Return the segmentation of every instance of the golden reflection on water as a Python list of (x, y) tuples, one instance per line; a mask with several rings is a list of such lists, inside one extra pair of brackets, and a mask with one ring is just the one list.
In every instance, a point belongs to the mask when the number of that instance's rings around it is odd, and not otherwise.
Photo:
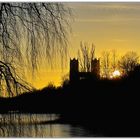
[(58, 117), (57, 115), (35, 114), (2, 114), (4, 115), (0, 115), (0, 136), (3, 137), (51, 137), (56, 136), (53, 133), (53, 129), (55, 129), (55, 133), (61, 136), (61, 130), (60, 132), (59, 127), (54, 127), (53, 125), (49, 124), (45, 124), (45, 122), (57, 119)]
[(45, 114), (1, 114), (0, 117), (0, 137), (39, 137), (41, 138), (46, 137), (75, 137), (86, 136), (90, 135), (90, 134), (81, 128), (74, 126), (74, 127), (69, 124), (51, 124), (46, 122), (57, 119), (60, 116), (53, 114), (49, 114), (51, 115)]

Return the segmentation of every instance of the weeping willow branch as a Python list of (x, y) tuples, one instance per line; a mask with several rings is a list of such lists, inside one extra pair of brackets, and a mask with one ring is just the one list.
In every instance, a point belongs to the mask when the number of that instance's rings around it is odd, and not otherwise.
[[(60, 55), (64, 56), (66, 53), (68, 40), (67, 39), (68, 31), (69, 27), (69, 23), (71, 15), (71, 9), (67, 8), (61, 3), (0, 3), (0, 61), (0, 72), (1, 80), (0, 78), (1, 83), (5, 82), (6, 89), (10, 95), (8, 96), (13, 96), (14, 92), (18, 93), (20, 89), (26, 89), (26, 86), (17, 82), (17, 79), (11, 70), (8, 64), (15, 68), (19, 64), (21, 67), (26, 61), (30, 65), (32, 70), (37, 70), (41, 61), (49, 60), (47, 61), (50, 62), (55, 54), (61, 53)], [(24, 48), (21, 44), (24, 42), (25, 45)], [(1, 89), (2, 90), (3, 85), (1, 84)]]
[(70, 9), (64, 7), (64, 5), (60, 3), (1, 3), (0, 6), (0, 50), (2, 54), (4, 61), (8, 59), (9, 59), (8, 55), (15, 55), (19, 60), (23, 56), (21, 50), (24, 48), (19, 47), (24, 38), (25, 43), (27, 43), (26, 48), (26, 58), (28, 59), (28, 63), (30, 63), (33, 69), (37, 69), (38, 63), (42, 55), (44, 58), (44, 51), (47, 58), (48, 59), (50, 59), (53, 55), (55, 51), (59, 52), (58, 50), (63, 48), (64, 52), (65, 55), (65, 50), (67, 46), (67, 36), (68, 32), (67, 30), (69, 26), (69, 22), (70, 12), (71, 14)]
[[(18, 75), (17, 76), (14, 70), (10, 65), (5, 63), (1, 61), (0, 62), (0, 93), (3, 93), (4, 90), (6, 94), (7, 93), (8, 93), (10, 98), (11, 97), (18, 95), (23, 92), (31, 91), (32, 89), (32, 87), (28, 84), (19, 78)], [(4, 96), (2, 95), (0, 95), (0, 96)]]

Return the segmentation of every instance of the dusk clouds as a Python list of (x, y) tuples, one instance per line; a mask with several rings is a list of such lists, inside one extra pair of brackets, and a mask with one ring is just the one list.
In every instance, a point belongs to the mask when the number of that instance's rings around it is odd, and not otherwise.
[[(131, 48), (135, 51), (140, 51), (140, 2), (80, 2), (74, 3), (65, 3), (73, 10), (75, 22), (72, 25), (73, 33), (74, 35), (71, 40), (71, 46), (75, 48), (75, 50), (79, 48), (79, 42), (82, 41), (91, 42), (95, 43), (97, 49), (96, 53), (100, 55), (101, 52), (106, 49), (114, 49), (118, 50), (122, 53), (124, 53), (124, 51), (131, 50)], [(76, 50), (75, 53), (76, 55)]]

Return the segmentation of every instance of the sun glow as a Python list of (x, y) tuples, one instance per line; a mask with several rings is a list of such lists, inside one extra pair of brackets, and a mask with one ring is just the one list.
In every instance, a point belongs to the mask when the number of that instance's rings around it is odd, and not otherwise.
[(115, 70), (113, 73), (113, 77), (118, 77), (122, 74), (118, 71), (120, 70)]

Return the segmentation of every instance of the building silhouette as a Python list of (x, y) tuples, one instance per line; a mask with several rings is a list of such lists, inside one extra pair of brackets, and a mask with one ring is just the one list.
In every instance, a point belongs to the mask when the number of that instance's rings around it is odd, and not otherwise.
[(95, 60), (94, 58), (91, 62), (91, 73), (98, 77), (99, 79), (100, 75), (100, 60), (95, 58)]
[(79, 64), (78, 59), (77, 59), (73, 58), (75, 59), (70, 59), (70, 81), (77, 81), (79, 78), (78, 74), (79, 72)]
[(91, 62), (91, 68), (90, 72), (80, 72), (79, 69), (79, 64), (78, 59), (73, 58), (75, 59), (70, 59), (70, 81), (73, 82), (77, 81), (81, 79), (97, 78), (99, 79), (100, 77), (100, 60), (95, 58), (95, 60), (94, 58)]

